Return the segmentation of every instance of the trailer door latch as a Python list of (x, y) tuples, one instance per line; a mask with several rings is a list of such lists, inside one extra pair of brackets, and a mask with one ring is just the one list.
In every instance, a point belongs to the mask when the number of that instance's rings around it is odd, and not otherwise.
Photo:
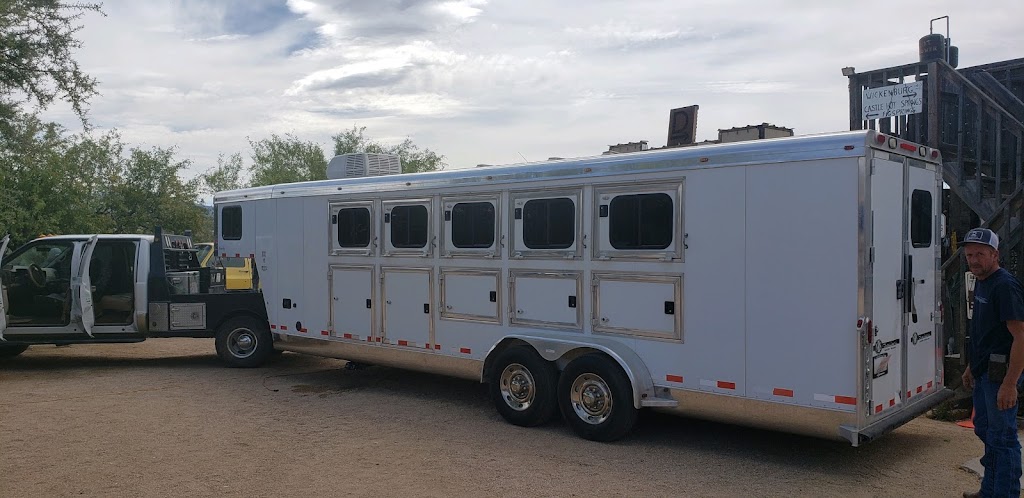
[(904, 299), (905, 295), (905, 282), (902, 278), (896, 281), (896, 300), (900, 300)]

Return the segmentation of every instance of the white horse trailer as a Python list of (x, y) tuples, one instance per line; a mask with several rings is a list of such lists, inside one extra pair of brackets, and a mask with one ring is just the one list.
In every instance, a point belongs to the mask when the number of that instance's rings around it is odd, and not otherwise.
[(869, 130), (482, 168), (319, 181), (222, 192), (215, 195), (220, 255), (256, 258), (275, 348), (487, 381), (497, 409), (510, 423), (527, 426), (544, 423), (560, 412), (579, 436), (608, 441), (628, 434), (640, 408), (650, 407), (695, 417), (839, 439), (859, 445), (918, 416), (952, 394), (943, 385), (939, 298), (941, 157), (937, 151)]

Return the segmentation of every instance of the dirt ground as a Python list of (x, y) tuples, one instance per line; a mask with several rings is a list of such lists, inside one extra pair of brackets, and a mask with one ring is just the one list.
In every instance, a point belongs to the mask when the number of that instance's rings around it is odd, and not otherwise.
[(0, 497), (107, 496), (835, 496), (955, 496), (978, 487), (978, 478), (958, 467), (983, 450), (971, 431), (951, 424), (920, 418), (864, 447), (655, 414), (643, 414), (634, 435), (611, 445), (580, 440), (562, 422), (528, 430), (507, 424), (494, 412), (482, 384), (379, 367), (344, 371), (342, 361), (285, 353), (264, 369), (225, 369), (214, 356), (212, 340), (159, 339), (131, 345), (35, 346), (17, 358), (0, 361)]

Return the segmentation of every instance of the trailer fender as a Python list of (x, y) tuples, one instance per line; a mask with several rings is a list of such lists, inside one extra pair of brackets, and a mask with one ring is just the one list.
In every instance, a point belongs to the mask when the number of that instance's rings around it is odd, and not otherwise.
[(669, 397), (665, 388), (661, 396), (645, 363), (631, 348), (617, 341), (601, 338), (589, 337), (587, 341), (581, 341), (539, 334), (517, 334), (504, 337), (488, 351), (480, 381), (486, 382), (489, 369), (494, 357), (509, 346), (526, 343), (530, 345), (546, 360), (556, 362), (560, 360), (570, 360), (578, 356), (596, 351), (605, 354), (618, 363), (625, 373), (630, 382), (633, 392), (634, 407), (675, 407), (678, 403)]

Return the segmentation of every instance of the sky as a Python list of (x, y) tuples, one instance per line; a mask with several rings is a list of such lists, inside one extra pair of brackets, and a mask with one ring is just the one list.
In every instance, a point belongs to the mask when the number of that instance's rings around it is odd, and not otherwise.
[[(595, 155), (613, 144), (647, 139), (653, 148), (666, 144), (670, 109), (699, 104), (697, 140), (716, 139), (718, 130), (767, 122), (805, 134), (848, 130), (848, 80), (840, 72), (847, 65), (865, 71), (918, 61), (918, 38), (929, 33), (929, 20), (948, 14), (952, 43), (959, 47), (960, 68), (1024, 57), (1024, 2), (1013, 0), (971, 2), (942, 0), (860, 1), (807, 0), (739, 1), (672, 0), (630, 1), (581, 0), (105, 0), (102, 15), (86, 14), (79, 36), (84, 46), (74, 53), (84, 70), (97, 79), (100, 94), (91, 99), (88, 117), (99, 133), (114, 128), (130, 146), (177, 147), (178, 157), (192, 161), (187, 177), (215, 167), (219, 154), (241, 153), (249, 165), (249, 141), (287, 133), (321, 144), (330, 156), (334, 135), (360, 125), (371, 139), (392, 144), (407, 138), (446, 157), (449, 168)], [(56, 105), (45, 116), (78, 132), (80, 125), (69, 110)], [(946, 33), (945, 20), (934, 23), (936, 32)]]

